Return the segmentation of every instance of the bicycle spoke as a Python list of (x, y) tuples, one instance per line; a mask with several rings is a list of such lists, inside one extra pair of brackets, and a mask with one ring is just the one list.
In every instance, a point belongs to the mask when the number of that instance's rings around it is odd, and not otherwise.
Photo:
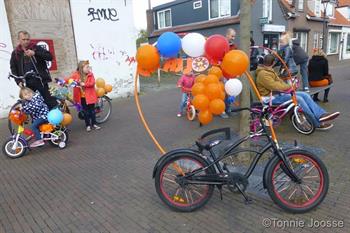
[(293, 195), (294, 195), (297, 190), (296, 188), (295, 188), (291, 195), (290, 195), (288, 199), (290, 200)]
[(308, 185), (300, 184), (305, 187), (306, 187), (306, 188), (311, 194), (315, 195), (315, 194)]

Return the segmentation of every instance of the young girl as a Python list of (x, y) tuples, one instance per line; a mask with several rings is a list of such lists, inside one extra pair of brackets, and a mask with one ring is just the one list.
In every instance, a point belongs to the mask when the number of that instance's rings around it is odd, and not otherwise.
[(182, 75), (177, 84), (178, 87), (182, 89), (182, 98), (181, 100), (179, 112), (178, 111), (177, 117), (181, 117), (182, 115), (183, 109), (186, 105), (188, 96), (188, 93), (191, 93), (191, 89), (194, 84), (195, 77), (192, 71), (188, 72), (190, 73), (184, 74)]
[(23, 112), (31, 116), (33, 122), (31, 126), (31, 130), (32, 130), (35, 136), (36, 141), (35, 141), (29, 146), (31, 147), (35, 147), (42, 146), (45, 144), (43, 139), (41, 137), (39, 126), (47, 122), (47, 116), (49, 111), (48, 107), (45, 103), (43, 98), (38, 91), (34, 93), (31, 89), (26, 87), (22, 87), (20, 90), (20, 95), (18, 96), (22, 99), (26, 101), (22, 104), (22, 108)]
[(84, 117), (86, 126), (86, 130), (89, 132), (93, 128), (97, 130), (100, 129), (96, 122), (95, 105), (97, 101), (97, 96), (95, 90), (95, 81), (93, 73), (90, 70), (89, 61), (80, 61), (78, 65), (77, 70), (72, 74), (70, 78), (79, 83), (79, 87), (75, 87), (73, 90), (73, 98), (74, 102), (79, 103), (82, 105), (84, 112)]

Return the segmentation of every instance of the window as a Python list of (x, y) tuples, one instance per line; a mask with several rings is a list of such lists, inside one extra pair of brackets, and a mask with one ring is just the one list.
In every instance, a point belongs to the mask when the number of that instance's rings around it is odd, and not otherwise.
[(345, 47), (346, 51), (345, 51), (348, 55), (350, 52), (350, 33), (347, 34), (349, 35), (345, 38), (347, 38), (346, 43), (346, 49)]
[(263, 17), (267, 17), (269, 21), (272, 21), (272, 0), (263, 0)]
[(321, 15), (321, 2), (320, 0), (316, 0), (314, 1), (315, 5), (314, 10), (315, 8), (314, 12), (317, 17), (320, 17)]
[(348, 20), (350, 20), (350, 7), (347, 8), (348, 12)]
[(346, 43), (346, 53), (349, 54), (350, 52), (350, 33), (347, 34), (349, 35), (345, 38), (347, 38)]
[(313, 48), (321, 48), (322, 46), (322, 42), (321, 38), (322, 34), (320, 32), (316, 32), (314, 33), (313, 42)]
[(296, 32), (295, 35), (296, 33), (296, 38), (298, 38), (300, 42), (300, 47), (302, 47), (305, 51), (306, 53), (307, 51), (308, 35), (306, 32)]
[(339, 41), (340, 37), (340, 33), (336, 32), (331, 32), (329, 33), (328, 42), (329, 46), (328, 47), (328, 54), (334, 54), (338, 53)]
[(303, 11), (304, 7), (304, 0), (298, 0), (298, 11)]
[(328, 3), (326, 9), (326, 15), (330, 17), (334, 17), (334, 5), (330, 3)]
[(209, 19), (213, 19), (230, 16), (231, 14), (231, 0), (209, 0)]
[(171, 10), (169, 9), (168, 9), (161, 11), (157, 12), (158, 20), (158, 29), (160, 29), (170, 27), (172, 26), (171, 17)]

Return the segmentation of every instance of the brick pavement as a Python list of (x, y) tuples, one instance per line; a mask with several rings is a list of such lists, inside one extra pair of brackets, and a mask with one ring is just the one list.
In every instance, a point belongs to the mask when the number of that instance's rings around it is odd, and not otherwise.
[[(342, 113), (334, 128), (328, 132), (317, 132), (311, 136), (301, 136), (286, 122), (278, 130), (279, 139), (290, 143), (296, 137), (302, 144), (322, 147), (326, 153), (322, 157), (329, 170), (331, 181), (329, 193), (322, 205), (314, 211), (301, 215), (287, 214), (272, 203), (270, 199), (261, 195), (251, 194), (255, 203), (245, 206), (241, 197), (224, 190), (224, 198), (221, 202), (217, 189), (212, 199), (204, 208), (192, 213), (183, 213), (173, 212), (162, 203), (156, 193), (151, 175), (153, 167), (159, 155), (139, 122), (133, 99), (113, 100), (113, 116), (104, 126), (102, 130), (86, 133), (83, 129), (83, 122), (76, 119), (71, 129), (69, 146), (63, 150), (48, 146), (32, 151), (22, 158), (13, 160), (0, 155), (0, 233), (25, 232), (133, 232), (240, 232), (350, 232), (350, 219), (348, 214), (350, 210), (350, 179), (348, 165), (350, 146), (348, 142), (350, 124), (349, 96), (350, 80), (347, 74), (350, 68), (342, 68), (334, 71), (335, 86), (330, 95), (330, 102), (325, 107), (329, 110), (340, 109)], [(141, 96), (145, 114), (156, 135), (167, 149), (178, 147), (190, 146), (197, 137), (206, 130), (220, 126), (230, 126), (237, 130), (237, 117), (233, 117), (228, 120), (218, 118), (209, 126), (198, 128), (198, 124), (175, 117), (180, 95), (177, 90), (171, 89)], [(276, 218), (284, 220), (298, 219), (308, 221), (312, 218), (320, 220), (343, 220), (346, 227), (337, 229), (295, 228), (265, 228), (262, 224), (263, 218)], [(0, 124), (0, 140), (7, 138), (6, 122), (2, 120)]]

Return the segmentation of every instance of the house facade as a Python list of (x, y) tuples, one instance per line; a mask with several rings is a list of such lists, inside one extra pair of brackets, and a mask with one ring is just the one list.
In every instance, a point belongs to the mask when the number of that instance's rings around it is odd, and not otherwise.
[[(157, 40), (158, 36), (165, 31), (172, 31), (180, 34), (191, 32), (198, 32), (206, 36), (214, 34), (220, 34), (224, 35), (228, 28), (233, 28), (239, 32), (239, 17), (240, 1), (236, 0), (177, 0), (172, 2), (158, 6), (147, 12), (147, 17), (149, 37), (151, 43)], [(260, 0), (255, 2), (252, 8), (252, 20), (251, 34), (257, 45), (263, 45), (271, 48), (277, 45), (281, 33), (286, 31), (287, 21), (284, 17), (277, 0)], [(239, 45), (239, 33), (234, 41)]]

